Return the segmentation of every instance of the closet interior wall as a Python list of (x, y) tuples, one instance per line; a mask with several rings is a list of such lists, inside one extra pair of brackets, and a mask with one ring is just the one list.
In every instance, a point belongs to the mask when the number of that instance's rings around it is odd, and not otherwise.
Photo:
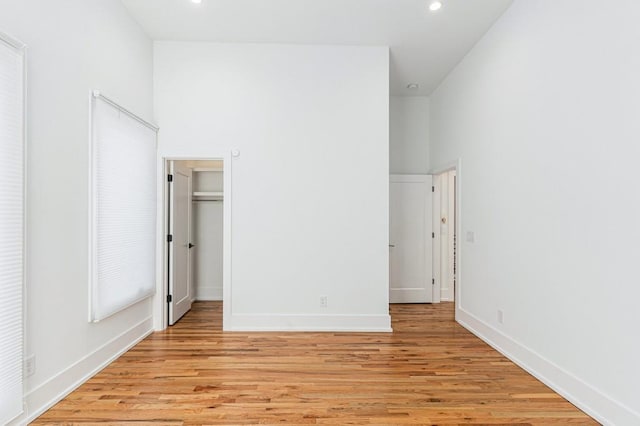
[(222, 161), (193, 162), (192, 187), (193, 192), (192, 201), (191, 241), (194, 245), (192, 253), (192, 300), (222, 300), (223, 290), (223, 207), (224, 200), (223, 193), (223, 168)]

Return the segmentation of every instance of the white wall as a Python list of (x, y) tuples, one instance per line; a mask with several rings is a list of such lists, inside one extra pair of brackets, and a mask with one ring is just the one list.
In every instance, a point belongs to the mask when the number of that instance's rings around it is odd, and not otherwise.
[(192, 250), (193, 275), (192, 282), (195, 300), (206, 301), (223, 301), (223, 201), (195, 201), (193, 205), (193, 226), (192, 230), (193, 236), (192, 240), (195, 246)]
[(88, 323), (88, 188), (89, 98), (91, 89), (97, 89), (149, 120), (152, 115), (152, 44), (118, 0), (60, 0), (55, 2), (42, 0), (0, 0), (0, 29), (28, 45), (28, 157), (27, 322), (27, 355), (35, 355), (36, 372), (27, 381), (28, 418), (69, 390), (78, 381), (151, 329), (151, 301), (140, 303), (98, 324)]
[[(168, 42), (155, 42), (155, 115), (161, 128), (159, 148), (161, 157), (226, 157), (231, 149), (238, 149), (241, 155), (224, 165), (231, 175), (231, 195), (225, 185), (225, 207), (231, 196), (231, 300), (225, 300), (226, 329), (389, 329), (388, 302), (388, 220), (389, 132), (388, 49), (383, 47), (256, 45)], [(320, 296), (328, 296), (328, 307), (320, 307)]]
[(427, 174), (429, 170), (429, 97), (410, 97), (390, 96), (390, 174)]
[[(640, 322), (638, 274), (640, 198), (638, 194), (640, 146), (640, 57), (638, 53), (640, 1), (624, 0), (604, 4), (595, 0), (537, 1), (517, 0), (431, 97), (431, 126), (432, 166), (438, 167), (461, 157), (462, 230), (475, 232), (475, 243), (464, 242), (465, 234), (461, 235), (462, 294), (459, 300), (458, 318), (601, 421), (621, 425), (640, 424), (640, 339), (636, 338)], [(504, 324), (497, 322), (497, 310), (504, 311)]]

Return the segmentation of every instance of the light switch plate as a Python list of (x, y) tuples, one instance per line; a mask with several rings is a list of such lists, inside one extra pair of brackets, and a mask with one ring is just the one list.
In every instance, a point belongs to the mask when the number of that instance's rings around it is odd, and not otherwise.
[(475, 241), (475, 237), (474, 232), (470, 231), (467, 231), (466, 234), (466, 241), (470, 243), (474, 243)]

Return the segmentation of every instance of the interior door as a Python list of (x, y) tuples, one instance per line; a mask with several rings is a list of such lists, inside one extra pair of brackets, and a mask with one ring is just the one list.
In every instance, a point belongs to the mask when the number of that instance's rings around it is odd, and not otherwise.
[(168, 300), (169, 310), (169, 325), (175, 324), (191, 307), (191, 258), (190, 254), (191, 242), (192, 170), (180, 165), (180, 162), (171, 161), (169, 165), (170, 172), (169, 195), (170, 202), (169, 211), (169, 233), (171, 237), (169, 244), (169, 295)]
[(390, 184), (390, 236), (389, 240), (390, 260), (390, 303), (429, 303), (433, 302), (432, 274), (432, 175), (391, 175)]

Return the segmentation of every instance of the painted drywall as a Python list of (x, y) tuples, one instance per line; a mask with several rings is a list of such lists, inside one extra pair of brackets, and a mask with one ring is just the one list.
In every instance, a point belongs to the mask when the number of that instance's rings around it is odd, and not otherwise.
[[(232, 181), (225, 183), (225, 206), (231, 198), (231, 263), (229, 300), (225, 299), (225, 329), (363, 329), (388, 330), (388, 214), (389, 138), (388, 47), (253, 45), (177, 42), (156, 42), (154, 53), (155, 115), (160, 126), (159, 147), (160, 157), (189, 158), (226, 158), (233, 148), (240, 154), (224, 164)], [(321, 307), (320, 296), (327, 296), (327, 307)]]
[(223, 201), (209, 201), (194, 201), (193, 206), (193, 236), (192, 240), (195, 246), (192, 250), (193, 268), (192, 282), (195, 300), (206, 301), (219, 301), (223, 299)]
[[(517, 0), (431, 97), (431, 165), (436, 168), (461, 158), (460, 190), (462, 195), (461, 278), (458, 319), (504, 351), (599, 420), (609, 424), (640, 424), (640, 340), (636, 338), (640, 322), (638, 274), (640, 198), (638, 194), (640, 140), (640, 58), (638, 54), (640, 1), (622, 0), (605, 4), (594, 0), (538, 1)], [(475, 242), (464, 241), (468, 232), (474, 232)], [(504, 311), (503, 323), (498, 323), (498, 310)]]
[(420, 96), (410, 97), (390, 96), (390, 103), (390, 174), (428, 174), (430, 165), (429, 160), (429, 98)]
[(96, 324), (88, 323), (88, 189), (89, 103), (91, 90), (96, 89), (147, 119), (152, 119), (152, 44), (118, 0), (13, 1), (0, 0), (0, 29), (28, 45), (28, 138), (27, 241), (26, 356), (35, 356), (35, 374), (26, 380), (27, 412), (22, 420), (29, 418), (144, 334), (151, 329), (151, 301), (145, 301)]

